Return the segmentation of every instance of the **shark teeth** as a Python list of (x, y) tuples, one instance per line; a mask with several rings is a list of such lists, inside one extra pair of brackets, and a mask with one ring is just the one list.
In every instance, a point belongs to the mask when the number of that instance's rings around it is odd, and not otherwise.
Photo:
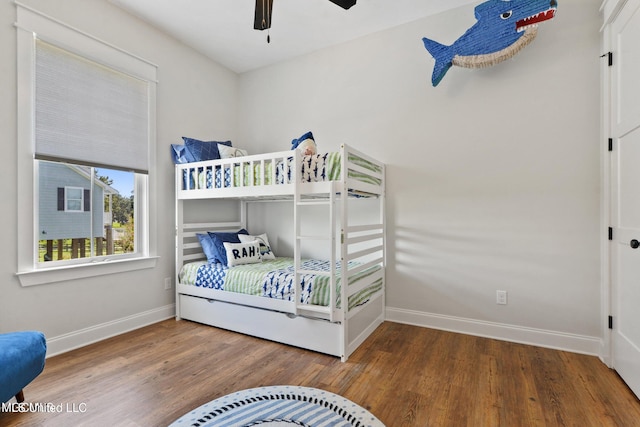
[(521, 26), (523, 27), (518, 27), (517, 30), (518, 33), (527, 31), (528, 29), (537, 28), (538, 26), (538, 24), (529, 24), (531, 25)]
[(551, 19), (555, 17), (556, 12), (557, 8), (551, 8), (547, 10), (528, 17), (521, 20), (517, 21), (516, 26), (516, 31), (520, 32), (524, 31), (529, 28), (536, 27), (538, 23), (546, 21)]

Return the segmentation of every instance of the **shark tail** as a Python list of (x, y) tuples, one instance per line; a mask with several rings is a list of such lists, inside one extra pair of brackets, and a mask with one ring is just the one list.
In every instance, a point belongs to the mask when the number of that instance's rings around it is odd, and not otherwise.
[(432, 83), (434, 87), (438, 85), (452, 65), (453, 57), (454, 56), (452, 48), (427, 38), (422, 38), (423, 42), (426, 49), (436, 61), (433, 71), (432, 78)]

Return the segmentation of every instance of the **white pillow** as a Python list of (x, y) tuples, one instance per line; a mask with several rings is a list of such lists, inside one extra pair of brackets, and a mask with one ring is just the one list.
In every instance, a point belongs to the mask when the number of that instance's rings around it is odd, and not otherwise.
[(245, 264), (258, 263), (262, 261), (262, 258), (260, 252), (260, 244), (256, 241), (246, 243), (233, 243), (225, 242), (223, 243), (226, 251), (227, 261), (228, 268), (229, 267)]
[(223, 159), (246, 156), (248, 155), (248, 151), (243, 149), (227, 146), (223, 144), (218, 144), (218, 149), (220, 154), (220, 158)]
[(260, 252), (263, 260), (268, 259), (275, 259), (275, 255), (272, 250), (267, 237), (266, 233), (257, 236), (251, 235), (237, 235), (242, 243), (249, 242), (257, 241), (260, 246)]

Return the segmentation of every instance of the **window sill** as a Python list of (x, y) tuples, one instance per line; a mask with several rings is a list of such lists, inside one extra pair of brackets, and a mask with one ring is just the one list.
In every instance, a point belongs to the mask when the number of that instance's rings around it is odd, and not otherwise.
[(154, 268), (157, 264), (158, 256), (120, 260), (105, 261), (94, 263), (35, 270), (20, 272), (16, 273), (20, 281), (21, 286), (25, 287), (46, 284), (118, 273), (143, 269)]

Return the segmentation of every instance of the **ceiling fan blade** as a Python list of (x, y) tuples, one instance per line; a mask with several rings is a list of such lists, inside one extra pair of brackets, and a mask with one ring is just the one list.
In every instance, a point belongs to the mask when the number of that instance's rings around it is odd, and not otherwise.
[(356, 4), (357, 0), (329, 0), (333, 3), (345, 9), (348, 9)]
[(273, 0), (255, 0), (255, 6), (254, 29), (259, 30), (263, 30), (271, 28), (271, 20), (273, 4)]

